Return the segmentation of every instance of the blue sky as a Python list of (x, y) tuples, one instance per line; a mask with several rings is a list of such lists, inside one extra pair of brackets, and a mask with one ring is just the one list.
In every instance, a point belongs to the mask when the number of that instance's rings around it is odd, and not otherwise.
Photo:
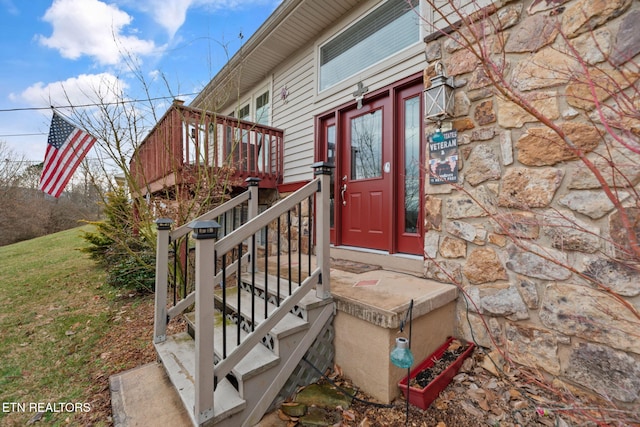
[[(240, 32), (245, 42), (276, 8), (281, 0), (0, 0), (0, 141), (5, 141), (13, 152), (30, 160), (43, 161), (51, 115), (50, 105), (86, 104), (93, 102), (87, 95), (106, 83), (122, 88), (129, 98), (143, 97), (140, 83), (130, 71), (123, 59), (124, 52), (135, 58), (142, 77), (149, 86), (152, 96), (166, 96), (170, 93), (188, 94), (198, 92), (215, 74), (241, 45)], [(21, 110), (44, 107), (46, 110)]]

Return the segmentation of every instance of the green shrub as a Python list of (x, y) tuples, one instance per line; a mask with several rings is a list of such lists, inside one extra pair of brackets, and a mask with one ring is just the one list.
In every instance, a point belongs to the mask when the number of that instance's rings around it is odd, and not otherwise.
[(90, 257), (105, 267), (107, 271), (107, 282), (115, 287), (143, 292), (153, 292), (155, 282), (155, 234), (145, 231), (136, 226), (133, 207), (122, 189), (117, 191), (107, 194), (104, 210), (105, 221), (90, 222), (96, 227), (96, 231), (84, 232), (82, 236), (89, 244), (83, 251), (89, 253)]

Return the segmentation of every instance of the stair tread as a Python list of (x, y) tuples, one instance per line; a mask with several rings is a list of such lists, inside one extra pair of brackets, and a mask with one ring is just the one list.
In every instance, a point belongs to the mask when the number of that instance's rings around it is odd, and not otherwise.
[[(282, 300), (290, 295), (288, 278), (279, 278), (274, 275), (267, 275), (266, 280), (268, 283), (268, 293), (272, 296), (277, 296), (277, 286), (278, 280), (280, 284), (280, 296)], [(321, 299), (316, 296), (314, 291), (311, 291), (304, 296), (297, 305), (307, 310), (310, 310), (328, 303), (327, 299)], [(265, 289), (265, 276), (263, 272), (258, 272), (255, 276), (255, 286), (263, 292)], [(251, 283), (251, 273), (244, 273), (241, 277), (244, 283)], [(297, 282), (292, 282), (291, 289), (293, 293), (299, 286)]]
[[(195, 403), (195, 342), (185, 331), (168, 337), (161, 343), (155, 343), (155, 347), (159, 357), (163, 364), (171, 381), (178, 393), (194, 424), (197, 424), (193, 410)], [(228, 380), (222, 379), (218, 384), (214, 394), (214, 413), (213, 417), (214, 423), (218, 422), (244, 410), (246, 406), (246, 401), (240, 397), (237, 391)]]
[[(232, 372), (237, 379), (244, 381), (278, 364), (279, 360), (278, 356), (264, 346), (256, 346), (233, 368)], [(223, 323), (220, 316), (216, 316), (214, 320), (214, 353), (222, 360), (223, 342)], [(227, 354), (230, 354), (237, 346), (236, 337), (237, 329), (235, 324), (227, 324)], [(195, 313), (191, 312), (184, 315), (185, 319), (189, 323), (195, 328)], [(243, 330), (240, 330), (241, 342), (245, 339), (248, 333)]]
[[(288, 312), (281, 321), (277, 323), (270, 332), (271, 335), (278, 339), (308, 328), (308, 323), (304, 320)], [(251, 319), (251, 294), (245, 291), (241, 291), (240, 296), (241, 312), (245, 319)], [(265, 303), (263, 299), (256, 297), (255, 310), (255, 314), (254, 318), (256, 323), (256, 327), (265, 320)], [(234, 289), (231, 295), (227, 295), (226, 301), (227, 305), (234, 311), (238, 311), (238, 304), (236, 290)], [(279, 307), (267, 301), (266, 308), (267, 313), (270, 313)], [(219, 301), (222, 301), (221, 291), (217, 289), (215, 298)]]

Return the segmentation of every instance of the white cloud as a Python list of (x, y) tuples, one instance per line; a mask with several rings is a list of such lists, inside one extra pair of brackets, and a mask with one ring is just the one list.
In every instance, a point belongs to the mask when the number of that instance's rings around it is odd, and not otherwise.
[(171, 39), (179, 29), (185, 23), (187, 11), (194, 2), (193, 0), (152, 0), (150, 3), (150, 9), (153, 15), (154, 21), (156, 22), (166, 29)]
[(190, 8), (201, 8), (206, 10), (210, 13), (219, 10), (225, 9), (229, 10), (242, 8), (249, 9), (254, 5), (265, 4), (271, 4), (275, 7), (282, 0), (147, 0), (140, 5), (140, 0), (137, 0), (139, 7), (147, 13), (150, 13), (153, 17), (154, 21), (167, 30), (170, 38), (173, 38), (175, 34), (185, 22), (187, 13)]
[[(71, 59), (76, 59), (84, 55), (91, 57), (103, 65), (114, 65), (119, 63), (124, 55), (149, 55), (155, 53), (158, 49), (153, 41), (144, 40), (132, 35), (125, 34), (125, 30), (132, 23), (133, 19), (130, 15), (114, 6), (97, 0), (54, 0), (53, 4), (46, 12), (43, 19), (53, 25), (53, 33), (49, 38), (41, 35), (37, 39), (45, 46), (59, 50), (62, 56)], [(135, 31), (129, 28), (130, 33)]]
[(126, 83), (109, 73), (85, 74), (62, 81), (46, 84), (39, 82), (29, 87), (19, 94), (11, 94), (9, 99), (25, 101), (30, 105), (39, 107), (46, 105), (57, 106), (103, 104), (117, 102), (123, 100), (123, 92), (128, 87)]

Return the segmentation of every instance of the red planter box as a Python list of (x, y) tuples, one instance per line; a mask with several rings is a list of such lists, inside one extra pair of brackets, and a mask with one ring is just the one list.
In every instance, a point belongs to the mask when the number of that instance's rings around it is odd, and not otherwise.
[(398, 385), (410, 403), (424, 410), (436, 399), (441, 391), (445, 389), (459, 370), (464, 360), (473, 352), (474, 344), (459, 340), (463, 345), (468, 343), (468, 348), (461, 354), (442, 372), (423, 389), (408, 386), (409, 378), (414, 378), (420, 372), (425, 369), (431, 368), (434, 364), (434, 360), (440, 359), (450, 344), (455, 338), (451, 337), (419, 365), (411, 371), (409, 376), (400, 381)]

